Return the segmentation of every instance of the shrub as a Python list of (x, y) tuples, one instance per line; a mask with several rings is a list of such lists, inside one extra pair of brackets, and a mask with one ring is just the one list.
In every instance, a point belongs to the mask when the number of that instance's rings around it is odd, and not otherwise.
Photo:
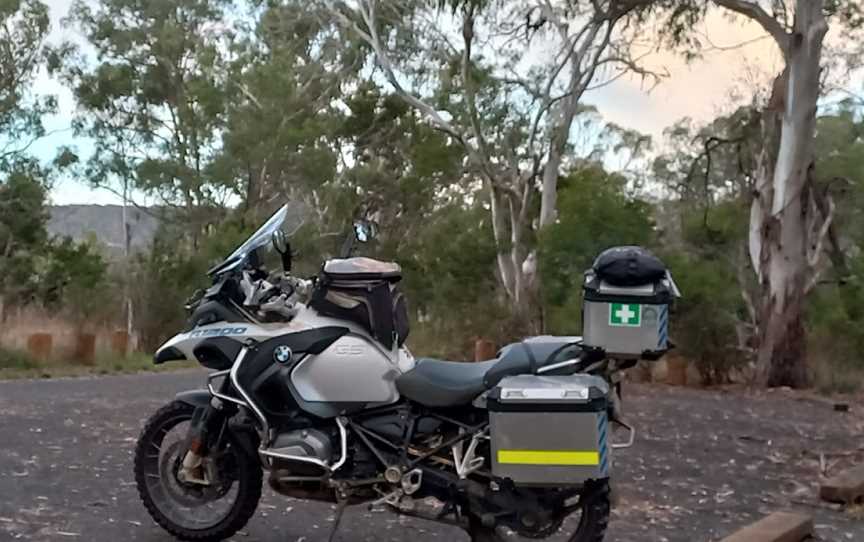
[(0, 369), (29, 369), (37, 367), (38, 365), (37, 361), (25, 352), (18, 350), (0, 347)]
[(742, 368), (748, 361), (744, 353), (738, 350), (736, 330), (736, 319), (742, 317), (743, 307), (736, 278), (726, 267), (710, 259), (682, 253), (664, 254), (664, 258), (684, 296), (677, 303), (671, 318), (671, 328), (670, 335), (684, 356), (694, 362), (705, 385), (723, 384), (729, 382), (733, 372)]

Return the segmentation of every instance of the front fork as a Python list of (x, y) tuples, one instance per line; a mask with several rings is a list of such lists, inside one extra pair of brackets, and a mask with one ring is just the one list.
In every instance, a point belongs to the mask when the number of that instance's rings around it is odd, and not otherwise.
[(225, 411), (225, 403), (216, 397), (212, 397), (209, 404), (196, 407), (191, 420), (185, 443), (186, 452), (177, 475), (179, 481), (186, 483), (209, 486), (216, 482), (217, 478), (216, 465), (212, 458), (212, 453), (221, 449), (227, 426), (228, 417)]

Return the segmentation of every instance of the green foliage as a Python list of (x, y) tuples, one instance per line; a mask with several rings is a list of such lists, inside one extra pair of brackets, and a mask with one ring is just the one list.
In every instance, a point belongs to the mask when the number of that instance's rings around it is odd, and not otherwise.
[(695, 126), (691, 119), (681, 119), (665, 130), (670, 150), (655, 158), (652, 169), (654, 180), (665, 185), (682, 199), (709, 209), (715, 202), (749, 195), (749, 191), (756, 168), (756, 159), (761, 149), (760, 115), (752, 106), (740, 107), (728, 115), (721, 116), (702, 126)]
[(21, 305), (36, 303), (54, 308), (66, 308), (79, 317), (92, 315), (95, 310), (106, 305), (106, 300), (95, 294), (104, 288), (107, 266), (94, 246), (85, 243), (77, 244), (67, 237), (59, 240), (49, 239), (46, 227), (48, 216), (46, 205), (46, 191), (43, 180), (45, 172), (31, 161), (19, 161), (15, 169), (0, 186), (0, 295), (6, 303)]
[(759, 152), (758, 117), (751, 108), (742, 107), (699, 128), (687, 119), (677, 123), (666, 132), (672, 150), (656, 159), (653, 166), (655, 180), (667, 184), (680, 198), (666, 206), (673, 216), (665, 234), (663, 256), (683, 294), (672, 317), (672, 338), (682, 353), (695, 364), (705, 384), (722, 384), (728, 382), (734, 372), (744, 367), (749, 360), (744, 346), (749, 340), (751, 319), (741, 293), (752, 291), (752, 276), (746, 250), (749, 213), (749, 192), (755, 167), (755, 156)]
[(672, 326), (671, 337), (683, 355), (695, 363), (705, 384), (723, 384), (728, 382), (732, 372), (743, 367), (748, 359), (738, 349), (736, 323), (744, 319), (744, 308), (737, 279), (723, 263), (714, 259), (683, 252), (673, 253), (663, 253), (663, 260), (669, 267), (684, 296), (677, 303), (671, 317)]
[(49, 18), (47, 5), (37, 0), (0, 0), (0, 98), (0, 169), (8, 169), (44, 131), (41, 116), (56, 110), (56, 99), (52, 96), (34, 96), (30, 88), (47, 57), (45, 42), (48, 32)]
[(737, 199), (727, 199), (708, 209), (693, 208), (688, 206), (681, 206), (682, 240), (690, 250), (710, 259), (715, 259), (727, 265), (734, 263), (730, 255), (735, 255), (747, 241), (748, 221), (748, 207)]
[(412, 348), (422, 355), (437, 355), (445, 358), (464, 359), (469, 356), (475, 338), (482, 336), (500, 343), (511, 338), (507, 327), (508, 313), (494, 294), (497, 286), (494, 271), (496, 250), (486, 212), (478, 206), (464, 208), (454, 203), (437, 210), (427, 217), (424, 228), (418, 230), (401, 249), (401, 254), (393, 254), (402, 265), (405, 276), (403, 288), (415, 319), (409, 341)]
[(559, 220), (541, 233), (539, 244), (539, 266), (542, 280), (544, 300), (547, 308), (547, 329), (557, 333), (573, 334), (581, 320), (581, 291), (583, 272), (588, 269), (599, 252), (612, 246), (627, 245), (652, 245), (655, 237), (650, 205), (646, 202), (631, 198), (626, 194), (624, 180), (597, 167), (590, 167), (573, 172), (561, 180), (559, 186)]
[(234, 59), (228, 64), (224, 91), (228, 97), (221, 151), (210, 166), (210, 173), (244, 200), (245, 206), (255, 212), (260, 203), (273, 193), (304, 193), (321, 189), (322, 185), (335, 177), (339, 150), (335, 133), (342, 115), (336, 106), (342, 84), (349, 84), (359, 66), (350, 43), (343, 42), (332, 24), (327, 24), (311, 3), (288, 2), (266, 6), (254, 23), (254, 30), (233, 45)]
[(0, 295), (10, 302), (26, 303), (32, 299), (37, 285), (36, 269), (40, 259), (44, 257), (44, 248), (48, 239), (45, 223), (47, 219), (47, 211), (45, 207), (46, 190), (40, 179), (41, 171), (31, 163), (27, 163), (28, 167), (24, 169), (20, 167), (11, 173), (0, 186)]
[(816, 153), (817, 158), (816, 171), (821, 182), (819, 188), (831, 194), (838, 207), (834, 220), (836, 230), (843, 233), (852, 245), (859, 247), (864, 243), (864, 138), (864, 117), (860, 104), (846, 102), (837, 111), (818, 117), (817, 124)]
[(25, 352), (17, 350), (0, 347), (0, 371), (9, 369), (14, 370), (32, 369), (38, 366), (38, 362)]
[(75, 317), (82, 319), (92, 315), (110, 303), (107, 293), (107, 264), (94, 246), (87, 243), (75, 243), (69, 236), (52, 242), (47, 248), (47, 260), (45, 267), (39, 278), (39, 298), (45, 306), (60, 308), (64, 307), (71, 311)]
[(69, 61), (61, 72), (73, 90), (79, 106), (75, 126), (77, 134), (90, 137), (96, 147), (87, 162), (79, 166), (79, 175), (96, 185), (136, 189), (162, 201), (185, 209), (189, 236), (193, 238), (211, 222), (205, 215), (192, 212), (194, 206), (207, 207), (223, 200), (225, 189), (205, 172), (218, 148), (217, 136), (224, 124), (227, 96), (224, 89), (225, 53), (233, 35), (221, 24), (226, 16), (224, 2), (205, 0), (184, 0), (180, 2), (138, 2), (127, 0), (106, 0), (95, 4), (79, 1), (74, 4), (67, 22), (78, 26), (95, 52), (96, 63), (82, 55), (75, 61)]

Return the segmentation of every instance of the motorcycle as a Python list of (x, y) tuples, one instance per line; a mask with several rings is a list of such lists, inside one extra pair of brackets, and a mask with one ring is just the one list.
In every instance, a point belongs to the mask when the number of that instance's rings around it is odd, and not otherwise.
[[(636, 430), (621, 420), (617, 376), (636, 361), (608, 358), (605, 349), (587, 346), (580, 337), (535, 337), (503, 347), (494, 360), (470, 363), (414, 358), (404, 343), (409, 333), (407, 308), (399, 287), (400, 266), (363, 257), (346, 257), (325, 261), (318, 276), (308, 280), (291, 275), (293, 253), (288, 236), (281, 230), (289, 211), (283, 207), (221, 263), (208, 271), (213, 285), (188, 302), (189, 327), (159, 347), (154, 363), (193, 359), (209, 370), (206, 389), (183, 391), (148, 419), (137, 443), (134, 461), (135, 479), (142, 502), (154, 520), (176, 538), (189, 541), (220, 541), (233, 535), (251, 519), (260, 498), (265, 470), (272, 490), (291, 497), (338, 504), (331, 540), (346, 505), (385, 506), (400, 514), (456, 525), (477, 541), (502, 540), (504, 530), (529, 538), (546, 538), (564, 529), (570, 542), (601, 542), (610, 516), (611, 449), (632, 446)], [(376, 234), (370, 223), (358, 220), (344, 256)], [(260, 257), (270, 243), (281, 258), (282, 272), (267, 274)], [(629, 430), (627, 442), (611, 444), (609, 422)]]

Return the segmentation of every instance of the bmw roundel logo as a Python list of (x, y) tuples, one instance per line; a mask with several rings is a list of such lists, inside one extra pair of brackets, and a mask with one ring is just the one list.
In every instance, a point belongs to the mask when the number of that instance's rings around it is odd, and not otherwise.
[(273, 357), (276, 362), (284, 364), (290, 362), (293, 356), (291, 348), (285, 345), (281, 345), (276, 347), (273, 353)]

